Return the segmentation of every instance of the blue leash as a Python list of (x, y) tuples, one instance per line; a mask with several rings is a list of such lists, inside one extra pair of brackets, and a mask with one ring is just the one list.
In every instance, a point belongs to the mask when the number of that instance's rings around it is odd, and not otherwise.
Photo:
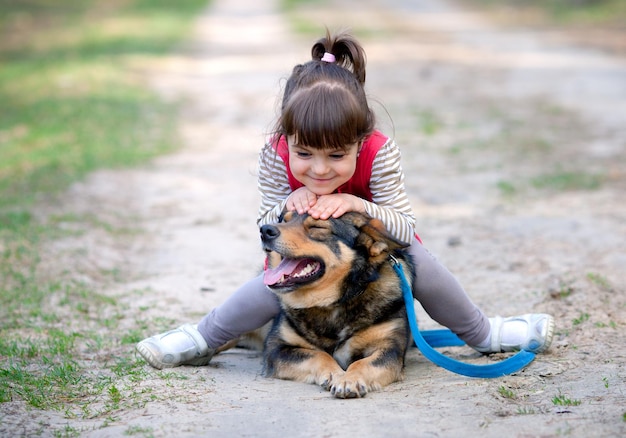
[(401, 265), (395, 257), (390, 256), (393, 267), (401, 281), (402, 290), (407, 312), (410, 328), (416, 345), (423, 355), (435, 364), (455, 373), (470, 377), (490, 378), (501, 377), (517, 371), (528, 365), (535, 357), (535, 353), (523, 350), (506, 359), (494, 364), (478, 365), (465, 363), (446, 356), (437, 351), (432, 347), (457, 346), (464, 346), (464, 342), (448, 329), (419, 331), (414, 306), (414, 300), (412, 292)]

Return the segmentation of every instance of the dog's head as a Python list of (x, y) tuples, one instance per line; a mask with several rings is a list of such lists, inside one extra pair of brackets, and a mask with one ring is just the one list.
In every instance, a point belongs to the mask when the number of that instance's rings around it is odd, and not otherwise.
[(262, 226), (260, 231), (264, 249), (268, 254), (268, 267), (264, 274), (265, 284), (273, 291), (289, 306), (295, 308), (304, 308), (316, 306), (326, 306), (342, 300), (348, 300), (362, 292), (368, 284), (377, 278), (380, 265), (386, 261), (390, 253), (404, 246), (389, 234), (381, 221), (360, 213), (350, 212), (336, 219), (321, 220), (288, 211), (280, 224)]

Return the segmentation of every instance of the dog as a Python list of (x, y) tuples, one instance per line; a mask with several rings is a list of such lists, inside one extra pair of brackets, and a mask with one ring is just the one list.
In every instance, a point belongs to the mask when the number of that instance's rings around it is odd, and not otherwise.
[(406, 353), (410, 340), (410, 332), (403, 299), (400, 280), (390, 261), (391, 256), (401, 263), (408, 279), (412, 279), (415, 269), (405, 245), (399, 242), (388, 233), (381, 221), (360, 213), (350, 212), (340, 217), (322, 220), (288, 211), (279, 224), (263, 225), (260, 230), (263, 249), (267, 254), (267, 267), (264, 273), (264, 283), (279, 299), (281, 310), (273, 322), (264, 344), (263, 363), (265, 376), (317, 384), (338, 398), (359, 398), (402, 378)]

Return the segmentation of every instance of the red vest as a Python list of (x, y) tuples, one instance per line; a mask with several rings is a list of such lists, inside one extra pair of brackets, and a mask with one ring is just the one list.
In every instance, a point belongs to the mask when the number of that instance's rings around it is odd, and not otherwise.
[[(337, 193), (345, 193), (354, 195), (371, 202), (372, 200), (372, 194), (369, 188), (371, 177), (373, 161), (380, 149), (389, 139), (378, 131), (375, 131), (365, 139), (360, 150), (357, 160), (355, 172), (351, 179), (345, 183), (336, 190)], [(290, 186), (293, 191), (303, 186), (293, 175), (290, 169), (288, 144), (285, 137), (281, 136), (277, 144), (275, 141), (272, 146), (276, 149), (277, 153), (285, 163)]]
[[(364, 141), (358, 157), (355, 172), (351, 179), (337, 189), (337, 193), (345, 193), (354, 195), (366, 200), (372, 202), (372, 194), (369, 188), (369, 183), (371, 179), (372, 167), (375, 158), (380, 149), (389, 139), (380, 132), (376, 130), (369, 136)], [(286, 165), (287, 173), (290, 186), (293, 191), (303, 186), (303, 184), (295, 179), (290, 169), (289, 162), (289, 154), (288, 145), (285, 137), (281, 136), (277, 144), (275, 141), (272, 145)], [(421, 243), (423, 243), (416, 232), (415, 235), (416, 239)]]

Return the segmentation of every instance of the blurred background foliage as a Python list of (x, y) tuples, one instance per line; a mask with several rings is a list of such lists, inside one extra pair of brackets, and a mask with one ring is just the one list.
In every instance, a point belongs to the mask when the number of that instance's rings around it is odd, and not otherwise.
[[(105, 166), (133, 165), (171, 148), (175, 143), (169, 113), (173, 110), (158, 99), (143, 83), (144, 77), (132, 67), (137, 58), (162, 55), (172, 49), (187, 33), (189, 21), (208, 4), (206, 0), (0, 0), (0, 165), (0, 213), (3, 206), (30, 203), (39, 194), (61, 189), (94, 169)], [(609, 42), (606, 35), (597, 33), (603, 29), (623, 29), (626, 25), (626, 0), (458, 0), (462, 4), (490, 12), (509, 24), (526, 25), (561, 25), (573, 27), (595, 26), (596, 32), (585, 32), (581, 40)], [(302, 5), (327, 4), (329, 0), (282, 0), (279, 5), (286, 11)], [(626, 44), (625, 38), (612, 39), (611, 44)]]
[(540, 19), (545, 25), (549, 22), (563, 24), (587, 26), (591, 25), (612, 26), (622, 28), (626, 27), (626, 2), (622, 0), (461, 0), (461, 3), (470, 3), (484, 7), (514, 10), (518, 15), (518, 19), (523, 20), (525, 15), (527, 20), (534, 18), (536, 23)]
[(0, 0), (0, 136), (0, 228), (3, 207), (27, 206), (40, 194), (58, 191), (90, 171), (102, 167), (133, 165), (174, 146), (171, 112), (173, 108), (160, 101), (146, 85), (135, 60), (167, 53), (188, 33), (190, 20), (207, 4), (207, 0), (22, 0)]
[[(183, 41), (192, 29), (191, 23), (208, 4), (206, 0), (0, 0), (0, 331), (30, 325), (33, 318), (44, 331), (47, 324), (41, 323), (42, 302), (61, 290), (66, 294), (93, 299), (93, 293), (87, 293), (73, 283), (63, 284), (60, 279), (42, 279), (38, 271), (41, 259), (41, 246), (45, 241), (67, 233), (56, 217), (38, 217), (36, 206), (54, 204), (56, 194), (87, 174), (99, 168), (133, 166), (177, 146), (177, 104), (164, 102), (147, 84), (148, 66)], [(91, 218), (69, 218), (64, 221), (84, 222), (86, 226), (107, 226), (93, 223)], [(18, 359), (0, 349), (0, 361)], [(8, 387), (1, 382), (5, 372), (0, 367), (0, 387)], [(0, 401), (10, 398), (0, 390)]]

